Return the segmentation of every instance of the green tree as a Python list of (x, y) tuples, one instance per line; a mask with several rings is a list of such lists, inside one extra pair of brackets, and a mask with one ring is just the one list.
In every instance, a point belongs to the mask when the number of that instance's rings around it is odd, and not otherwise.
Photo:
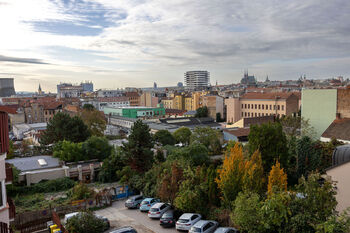
[(110, 182), (117, 181), (121, 178), (117, 176), (117, 171), (122, 170), (125, 165), (125, 162), (122, 156), (122, 152), (120, 148), (118, 148), (115, 150), (113, 149), (110, 155), (110, 156), (103, 160), (103, 164), (101, 168), (101, 170), (98, 175), (98, 179), (103, 182)]
[[(85, 108), (81, 111), (80, 116), (81, 118), (88, 128), (91, 135), (98, 136), (100, 137), (104, 135), (104, 132), (106, 128), (106, 120), (104, 115), (103, 112), (101, 112), (93, 108), (94, 109), (86, 108)], [(83, 106), (85, 107), (87, 104)]]
[(282, 129), (282, 125), (279, 123), (267, 123), (269, 124), (255, 125), (250, 125), (250, 133), (248, 137), (249, 141), (249, 153), (252, 154), (258, 149), (261, 153), (262, 160), (264, 171), (267, 172), (269, 171), (276, 160), (280, 161), (283, 167), (287, 169), (289, 165), (288, 162), (289, 157), (287, 145), (287, 140), (285, 135)]
[(95, 216), (94, 215), (93, 213), (89, 212), (81, 212), (81, 213), (72, 217), (68, 219), (66, 224), (65, 227), (68, 232), (83, 233), (102, 233), (107, 227), (105, 222), (101, 219)]
[(190, 166), (198, 166), (209, 163), (209, 157), (207, 148), (203, 145), (198, 143), (193, 143), (187, 147), (181, 148), (177, 148), (169, 153), (167, 160), (172, 161), (176, 160), (180, 160)]
[(113, 147), (109, 144), (107, 139), (103, 137), (92, 136), (82, 144), (82, 148), (84, 155), (85, 159), (97, 159), (101, 161), (110, 156), (113, 149)]
[(176, 141), (176, 143), (181, 143), (185, 145), (188, 145), (190, 142), (190, 138), (192, 133), (190, 129), (186, 127), (182, 127), (178, 129), (173, 133), (173, 135)]
[(154, 137), (155, 141), (163, 146), (168, 145), (175, 145), (176, 142), (174, 136), (167, 130), (158, 130), (154, 135)]
[(194, 143), (198, 143), (202, 144), (207, 147), (210, 153), (214, 155), (222, 153), (221, 152), (221, 141), (222, 136), (218, 130), (213, 129), (209, 127), (196, 127), (193, 132), (191, 136), (191, 144)]
[(150, 130), (147, 124), (144, 124), (141, 120), (137, 120), (134, 124), (131, 129), (131, 133), (128, 139), (128, 142), (123, 144), (122, 149), (129, 164), (132, 169), (142, 173), (146, 171), (151, 167), (153, 158), (153, 153), (150, 148), (153, 148), (152, 136), (150, 134)]
[(91, 104), (84, 104), (83, 107), (84, 110), (95, 110), (95, 107)]
[(221, 117), (221, 113), (219, 112), (217, 113), (216, 114), (216, 122), (222, 122), (223, 120)]
[(82, 161), (86, 159), (86, 157), (84, 155), (82, 147), (82, 143), (75, 143), (68, 141), (63, 140), (65, 141), (60, 142), (55, 146), (53, 156), (58, 158), (63, 161), (69, 162), (73, 162)]
[(167, 202), (173, 203), (176, 196), (179, 190), (180, 185), (183, 179), (183, 169), (176, 163), (178, 162), (173, 162), (171, 166), (171, 171), (167, 170), (163, 170), (163, 178), (160, 184), (158, 192), (159, 197), (164, 201)]
[(197, 118), (208, 117), (208, 110), (207, 106), (202, 106), (204, 107), (199, 107), (196, 111), (195, 117)]
[(86, 140), (90, 135), (88, 128), (84, 123), (81, 118), (77, 116), (71, 117), (65, 113), (56, 113), (52, 119), (48, 122), (46, 131), (42, 135), (40, 141), (41, 143), (46, 145), (59, 142), (65, 140), (73, 142), (82, 142)]
[(94, 196), (95, 192), (84, 183), (79, 183), (74, 186), (70, 193), (72, 200), (84, 200), (90, 198), (92, 198)]

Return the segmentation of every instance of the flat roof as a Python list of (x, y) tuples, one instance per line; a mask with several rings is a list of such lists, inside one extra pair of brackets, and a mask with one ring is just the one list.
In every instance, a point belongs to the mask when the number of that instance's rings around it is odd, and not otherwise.
[[(31, 171), (35, 170), (51, 168), (55, 168), (60, 166), (60, 162), (58, 158), (55, 158), (51, 156), (32, 156), (34, 157), (29, 157), (17, 158), (6, 160), (6, 162), (11, 164), (13, 165), (22, 172)], [(47, 165), (42, 166), (39, 164), (39, 160), (43, 161), (41, 159), (45, 160), (45, 161)]]

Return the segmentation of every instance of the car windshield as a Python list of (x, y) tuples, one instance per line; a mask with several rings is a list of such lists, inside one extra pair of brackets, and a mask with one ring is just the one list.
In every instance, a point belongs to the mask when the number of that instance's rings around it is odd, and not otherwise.
[(193, 232), (201, 232), (201, 228), (196, 227), (192, 227), (191, 230)]
[(148, 204), (149, 204), (149, 201), (142, 201), (141, 205), (142, 204), (145, 204), (143, 205)]
[(156, 212), (160, 210), (157, 208), (152, 208), (151, 207), (150, 212)]
[(163, 214), (162, 218), (172, 218), (173, 217), (173, 213), (171, 212), (167, 212)]
[(178, 222), (181, 223), (186, 223), (190, 221), (187, 219), (179, 219)]

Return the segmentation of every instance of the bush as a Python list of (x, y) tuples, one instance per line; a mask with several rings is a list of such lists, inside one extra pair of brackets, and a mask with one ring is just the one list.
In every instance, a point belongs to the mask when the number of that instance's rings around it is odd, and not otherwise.
[(68, 220), (66, 224), (66, 229), (68, 232), (81, 233), (102, 233), (107, 227), (105, 222), (101, 219), (100, 219), (93, 215), (93, 213), (89, 212), (82, 212), (82, 213), (72, 217), (68, 219)]
[(71, 189), (70, 195), (73, 201), (74, 200), (80, 200), (87, 199), (94, 196), (94, 191), (87, 186), (87, 185), (83, 183), (78, 183), (80, 184), (75, 185), (72, 190)]
[(7, 192), (10, 197), (16, 196), (18, 194), (27, 194), (44, 193), (55, 192), (67, 190), (73, 187), (74, 187), (75, 183), (74, 181), (67, 177), (63, 177), (65, 178), (61, 178), (53, 180), (46, 181), (42, 181), (36, 184), (34, 184), (30, 186), (20, 186), (12, 184), (7, 186)]

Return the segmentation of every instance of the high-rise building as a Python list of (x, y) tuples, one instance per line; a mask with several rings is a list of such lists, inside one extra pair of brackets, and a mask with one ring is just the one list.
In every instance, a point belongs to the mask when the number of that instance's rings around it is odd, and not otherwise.
[(0, 97), (8, 97), (12, 95), (15, 95), (14, 83), (14, 79), (12, 78), (0, 78)]
[(184, 80), (187, 87), (190, 88), (206, 87), (210, 86), (210, 73), (207, 71), (187, 71), (184, 76)]

